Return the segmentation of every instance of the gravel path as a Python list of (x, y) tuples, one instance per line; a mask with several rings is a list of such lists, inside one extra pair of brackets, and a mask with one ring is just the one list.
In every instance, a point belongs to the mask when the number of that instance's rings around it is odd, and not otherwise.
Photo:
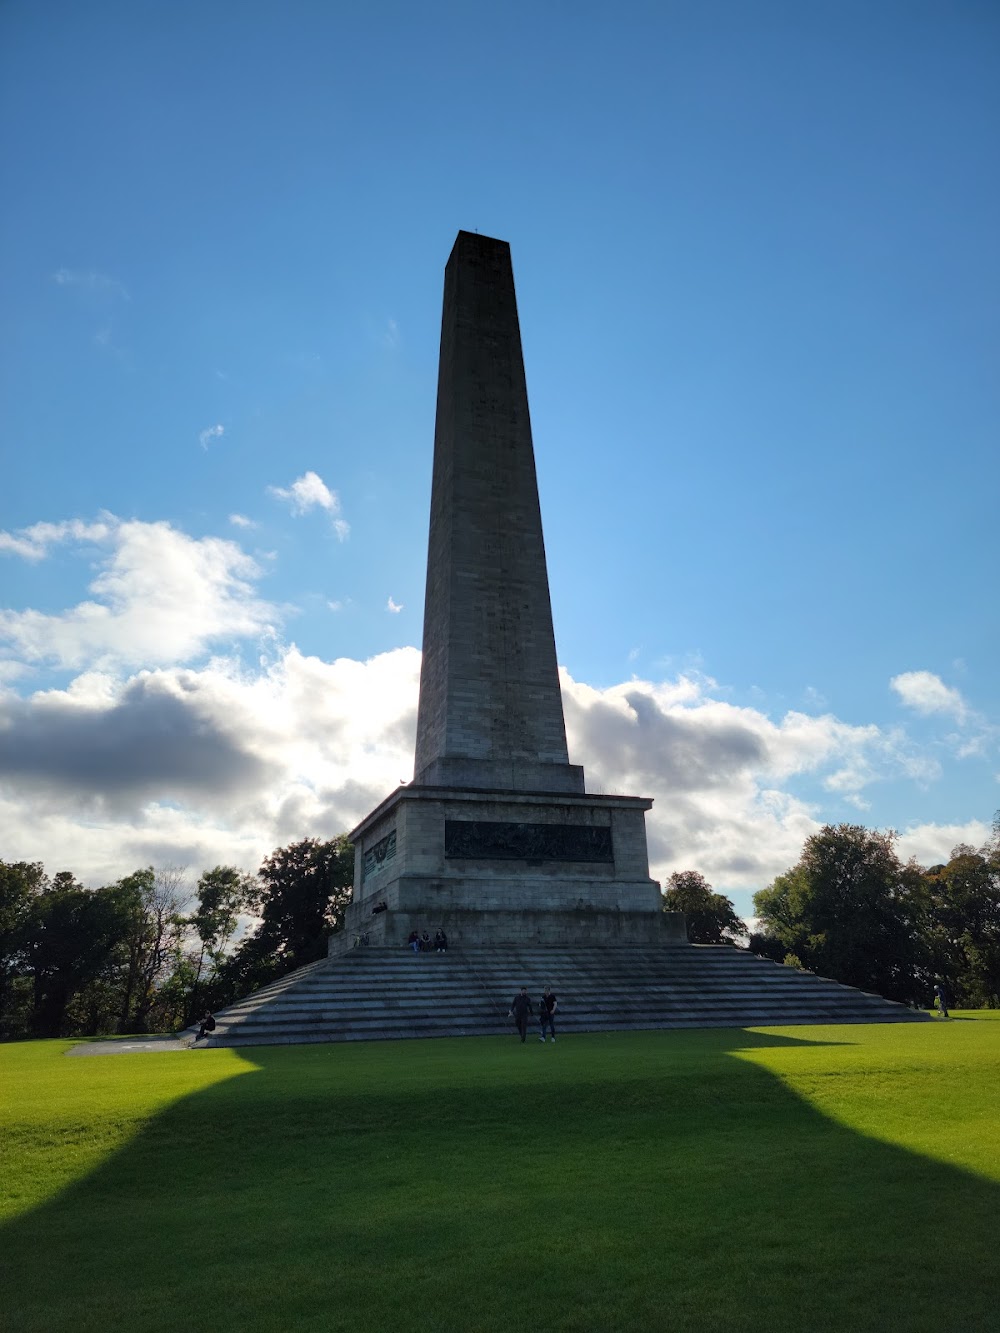
[(192, 1048), (192, 1038), (186, 1035), (179, 1038), (168, 1035), (154, 1035), (135, 1039), (92, 1042), (82, 1042), (72, 1047), (66, 1054), (72, 1056), (114, 1055), (141, 1052), (183, 1051)]

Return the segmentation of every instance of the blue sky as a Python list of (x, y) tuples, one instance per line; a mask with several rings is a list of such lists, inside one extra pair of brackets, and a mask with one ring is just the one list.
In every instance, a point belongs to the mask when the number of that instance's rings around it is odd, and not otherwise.
[(0, 855), (74, 869), (92, 884), (148, 863), (247, 865), (281, 842), (345, 829), (411, 770), (443, 266), (458, 228), (478, 229), (512, 242), (571, 751), (596, 786), (651, 795), (653, 873), (698, 868), (748, 912), (750, 894), (796, 859), (803, 837), (824, 821), (899, 828), (902, 849), (928, 862), (983, 836), (1000, 801), (997, 570), (1000, 16), (992, 4), (740, 2), (504, 5), (51, 3), (10, 0), (0, 11), (2, 397)]

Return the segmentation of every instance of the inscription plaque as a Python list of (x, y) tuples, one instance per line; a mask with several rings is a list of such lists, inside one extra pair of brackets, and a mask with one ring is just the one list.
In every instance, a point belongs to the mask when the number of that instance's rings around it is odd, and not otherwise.
[(396, 856), (396, 830), (392, 831), (376, 843), (364, 853), (362, 864), (362, 877), (364, 881), (383, 870), (386, 864)]
[(445, 820), (445, 856), (454, 859), (512, 860), (582, 862), (614, 864), (611, 827), (489, 821), (467, 821)]

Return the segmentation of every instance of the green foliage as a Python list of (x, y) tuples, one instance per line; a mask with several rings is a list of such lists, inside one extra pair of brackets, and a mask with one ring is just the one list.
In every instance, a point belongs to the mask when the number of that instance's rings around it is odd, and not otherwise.
[(663, 894), (664, 910), (685, 912), (688, 939), (691, 943), (704, 944), (734, 943), (734, 939), (746, 936), (747, 930), (745, 923), (736, 913), (733, 903), (728, 897), (713, 892), (712, 887), (700, 873), (691, 871), (673, 873)]
[(597, 1034), (524, 1047), (508, 1037), (66, 1059), (60, 1042), (0, 1047), (0, 1134), (8, 1154), (0, 1181), (5, 1320), (17, 1333), (95, 1333), (139, 1327), (151, 1333), (420, 1333), (623, 1332), (675, 1329), (693, 1333), (934, 1333), (996, 1329), (996, 1219), (1000, 1206), (1000, 1122), (995, 1113), (1000, 1067), (1000, 1020), (736, 1031)]
[(975, 1007), (1000, 1007), (1000, 839), (994, 838), (982, 850), (963, 845), (955, 848), (947, 865), (933, 867), (924, 874), (924, 933), (934, 973), (948, 979), (957, 1004)]
[(125, 878), (114, 887), (126, 913), (126, 928), (120, 941), (123, 974), (119, 1031), (139, 1033), (158, 1029), (161, 1025), (152, 1017), (159, 1002), (159, 989), (179, 957), (181, 945), (183, 893), (181, 872), (172, 868), (156, 871), (150, 867)]
[[(253, 877), (233, 867), (217, 866), (200, 875), (193, 902), (187, 902), (180, 870), (146, 867), (104, 888), (86, 889), (67, 871), (48, 879), (40, 863), (0, 863), (0, 1036), (160, 1032), (187, 1025), (206, 1008), (216, 1009), (275, 978), (325, 955), (327, 935), (341, 927), (353, 880), (353, 849), (344, 835), (325, 842), (310, 838), (273, 851)], [(991, 839), (983, 848), (957, 847), (948, 863), (928, 869), (899, 863), (892, 835), (849, 825), (827, 826), (807, 841), (799, 862), (754, 898), (762, 928), (747, 940), (752, 952), (897, 999), (929, 1005), (935, 978), (944, 978), (958, 1005), (1000, 1006), (1000, 814)], [(732, 943), (747, 935), (730, 899), (714, 892), (702, 875), (689, 871), (672, 874), (664, 895), (664, 908), (684, 911), (692, 943)]]
[(903, 1001), (913, 1000), (926, 983), (918, 928), (920, 868), (902, 865), (894, 851), (895, 834), (851, 825), (827, 826), (807, 840), (799, 863), (754, 897), (755, 912), (765, 925), (767, 935), (801, 959), (806, 968), (833, 979)]
[(182, 956), (173, 976), (171, 990), (176, 993), (175, 1008), (180, 1026), (186, 1026), (205, 1011), (220, 1007), (236, 995), (234, 978), (227, 975), (231, 950), (241, 919), (257, 900), (257, 887), (253, 878), (234, 867), (217, 866), (201, 875), (196, 888), (197, 908), (183, 923), (194, 931), (198, 947)]
[(253, 877), (244, 874), (234, 867), (218, 866), (200, 876), (196, 891), (198, 907), (187, 923), (194, 927), (208, 957), (215, 963), (222, 959), (236, 931), (241, 913), (245, 912), (256, 899), (256, 887)]
[(35, 897), (30, 931), (29, 960), (34, 990), (31, 1022), (33, 1030), (40, 1035), (58, 1035), (68, 1030), (67, 1011), (70, 1003), (89, 985), (106, 980), (113, 968), (119, 947), (129, 928), (131, 905), (128, 896), (117, 887), (88, 890), (75, 882), (71, 875), (61, 873)]
[(751, 950), (780, 962), (786, 953), (796, 954), (811, 971), (909, 1003), (930, 1006), (935, 978), (944, 979), (959, 1006), (1000, 1007), (1000, 816), (990, 840), (980, 849), (964, 845), (955, 848), (948, 864), (924, 869), (912, 862), (903, 866), (894, 851), (895, 835), (849, 825), (827, 826), (807, 840), (800, 861), (754, 897), (755, 910), (764, 928), (750, 937)]
[(749, 934), (748, 941), (748, 948), (751, 953), (778, 963), (782, 963), (788, 951), (779, 939), (766, 933), (758, 931), (754, 931)]
[(0, 863), (0, 1033), (27, 1031), (29, 1015), (29, 991), (26, 982), (35, 899), (46, 883), (43, 866), (38, 863)]
[(224, 969), (226, 978), (234, 982), (239, 993), (325, 956), (327, 936), (342, 926), (344, 912), (351, 896), (354, 865), (353, 848), (344, 834), (325, 842), (309, 838), (275, 851), (262, 865), (249, 895), (249, 906), (261, 917), (256, 931), (244, 941)]
[[(184, 1027), (206, 1008), (217, 1008), (269, 980), (324, 955), (328, 933), (341, 927), (353, 880), (353, 849), (344, 835), (325, 842), (307, 839), (271, 853), (255, 878), (233, 867), (217, 866), (201, 874), (193, 903), (187, 901), (181, 870), (145, 867), (108, 886), (88, 890), (63, 871), (48, 880), (41, 864), (0, 862), (0, 1036), (139, 1033)], [(253, 913), (259, 918), (234, 949), (240, 928)]]

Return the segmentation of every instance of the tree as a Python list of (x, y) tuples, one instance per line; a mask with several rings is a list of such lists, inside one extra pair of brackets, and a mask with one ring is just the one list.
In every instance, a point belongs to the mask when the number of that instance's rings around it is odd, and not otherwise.
[(926, 968), (919, 937), (921, 870), (915, 865), (902, 866), (894, 850), (895, 834), (846, 824), (824, 827), (806, 841), (800, 861), (754, 897), (755, 912), (764, 924), (764, 935), (798, 957), (807, 969), (842, 982), (904, 1001), (916, 998), (926, 984)]
[(70, 1025), (66, 1015), (71, 1002), (90, 984), (108, 978), (114, 971), (116, 954), (129, 929), (128, 906), (115, 887), (89, 890), (78, 884), (68, 872), (61, 872), (36, 896), (30, 929), (29, 958), (33, 982), (32, 1028), (38, 1036), (62, 1036)]
[(40, 863), (17, 862), (13, 863), (0, 862), (0, 1035), (13, 1035), (26, 1029), (30, 1003), (26, 992), (23, 1002), (18, 1002), (15, 991), (26, 986), (18, 980), (27, 973), (29, 964), (31, 929), (35, 899), (46, 883), (44, 868)]
[(994, 839), (978, 850), (966, 845), (955, 847), (947, 864), (930, 868), (924, 876), (926, 894), (924, 932), (935, 974), (945, 979), (954, 991), (956, 1005), (971, 1007), (1000, 1007), (1000, 841)]
[(727, 897), (712, 891), (712, 887), (700, 873), (692, 871), (674, 872), (667, 881), (669, 886), (664, 892), (664, 910), (685, 912), (688, 938), (691, 943), (706, 944), (720, 944), (733, 943), (747, 934), (747, 928), (743, 920), (737, 915), (732, 901)]
[(148, 1030), (158, 987), (165, 978), (170, 964), (179, 953), (183, 899), (183, 871), (173, 866), (158, 870), (148, 867), (122, 879), (110, 891), (116, 894), (129, 925), (123, 941), (124, 953), (119, 1019), (119, 1032), (144, 1032)]
[(228, 998), (222, 978), (223, 970), (242, 916), (258, 898), (254, 877), (229, 866), (217, 866), (201, 875), (196, 888), (197, 908), (183, 923), (194, 930), (198, 942), (197, 949), (184, 955), (173, 978), (174, 987), (182, 998), (183, 1021), (188, 1024), (200, 1011), (217, 1007)]
[(327, 936), (343, 926), (344, 911), (351, 896), (355, 853), (345, 834), (325, 842), (310, 838), (277, 850), (263, 862), (249, 896), (249, 906), (260, 916), (260, 924), (220, 969), (221, 978), (238, 994), (325, 956)]

